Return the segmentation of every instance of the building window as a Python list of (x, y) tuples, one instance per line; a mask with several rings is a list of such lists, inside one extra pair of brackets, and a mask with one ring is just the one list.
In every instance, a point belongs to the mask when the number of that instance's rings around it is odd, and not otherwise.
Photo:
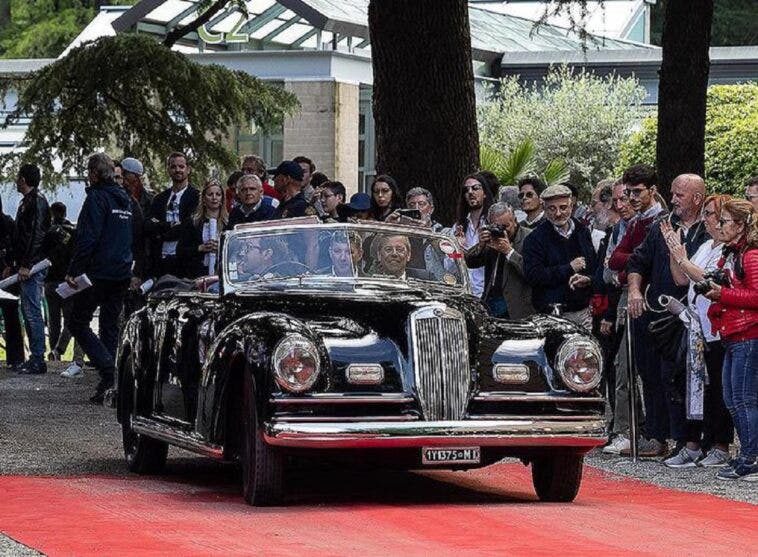
[(365, 86), (360, 86), (359, 109), (359, 146), (358, 191), (363, 192), (367, 192), (376, 174), (375, 165), (375, 128), (372, 109), (372, 88)]

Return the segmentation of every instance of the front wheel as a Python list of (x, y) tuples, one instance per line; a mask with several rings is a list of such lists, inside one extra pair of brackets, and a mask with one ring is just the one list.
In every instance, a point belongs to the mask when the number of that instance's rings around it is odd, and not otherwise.
[(581, 483), (583, 466), (583, 455), (566, 454), (553, 456), (535, 458), (532, 462), (532, 472), (533, 484), (540, 500), (548, 502), (570, 502), (574, 500), (578, 492)]
[(139, 474), (152, 474), (159, 473), (163, 468), (167, 459), (168, 447), (166, 443), (145, 436), (134, 431), (132, 427), (132, 421), (135, 414), (136, 387), (134, 379), (133, 360), (129, 357), (121, 375), (119, 397), (122, 431), (122, 439), (127, 467), (130, 471)]
[(241, 443), (242, 455), (243, 496), (247, 503), (254, 506), (269, 506), (278, 504), (281, 500), (283, 491), (283, 471), (284, 465), (282, 455), (264, 441), (256, 410), (253, 379), (250, 370), (245, 371), (242, 411), (242, 430), (243, 438)]

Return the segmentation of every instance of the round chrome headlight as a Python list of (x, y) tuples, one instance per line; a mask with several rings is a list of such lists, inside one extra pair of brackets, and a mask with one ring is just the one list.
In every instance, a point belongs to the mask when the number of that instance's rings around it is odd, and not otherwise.
[(282, 339), (275, 348), (272, 359), (273, 371), (276, 382), (284, 389), (291, 392), (300, 393), (308, 390), (315, 384), (320, 372), (320, 360), (317, 348), (314, 343), (301, 335), (293, 334)]
[(567, 387), (577, 392), (584, 393), (591, 391), (599, 385), (601, 379), (603, 364), (602, 352), (596, 342), (587, 338), (574, 338), (566, 339), (559, 348), (556, 358), (556, 369)]

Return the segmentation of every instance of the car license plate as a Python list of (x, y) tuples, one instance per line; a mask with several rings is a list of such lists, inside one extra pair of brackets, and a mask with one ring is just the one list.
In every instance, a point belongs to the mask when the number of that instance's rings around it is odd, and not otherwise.
[(422, 450), (422, 464), (427, 465), (469, 464), (478, 464), (481, 460), (481, 452), (479, 447), (452, 448), (440, 447), (424, 447)]

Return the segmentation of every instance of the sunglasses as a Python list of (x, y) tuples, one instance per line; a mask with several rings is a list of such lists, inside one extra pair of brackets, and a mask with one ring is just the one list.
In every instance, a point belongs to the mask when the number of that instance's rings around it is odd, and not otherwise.
[(533, 192), (530, 191), (526, 192), (520, 192), (517, 197), (520, 199), (524, 199), (525, 198), (530, 199), (536, 196), (537, 195)]
[(637, 197), (641, 196), (643, 192), (647, 190), (649, 188), (637, 188), (633, 189), (627, 189), (625, 190), (625, 194), (629, 197)]
[(463, 186), (462, 189), (465, 192), (480, 191), (483, 189), (482, 185), (478, 184), (474, 184), (474, 185)]

